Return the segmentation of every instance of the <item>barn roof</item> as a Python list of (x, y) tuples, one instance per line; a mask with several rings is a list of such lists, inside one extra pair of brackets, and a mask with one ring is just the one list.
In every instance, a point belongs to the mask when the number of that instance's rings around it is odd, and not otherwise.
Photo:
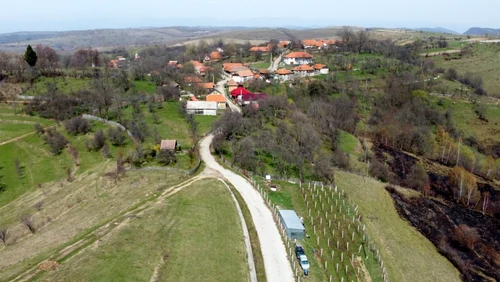
[(186, 109), (190, 110), (194, 110), (198, 109), (202, 110), (203, 109), (213, 110), (217, 110), (217, 102), (209, 101), (187, 101), (186, 108)]
[(175, 140), (161, 140), (160, 150), (175, 150), (176, 148), (177, 141)]

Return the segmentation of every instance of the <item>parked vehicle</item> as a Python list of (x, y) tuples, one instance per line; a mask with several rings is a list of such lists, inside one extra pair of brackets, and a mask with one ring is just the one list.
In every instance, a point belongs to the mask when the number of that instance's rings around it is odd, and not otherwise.
[(304, 272), (304, 275), (308, 276), (308, 273), (310, 266), (309, 262), (302, 246), (297, 244), (295, 248), (295, 250), (296, 256), (299, 261), (299, 263)]

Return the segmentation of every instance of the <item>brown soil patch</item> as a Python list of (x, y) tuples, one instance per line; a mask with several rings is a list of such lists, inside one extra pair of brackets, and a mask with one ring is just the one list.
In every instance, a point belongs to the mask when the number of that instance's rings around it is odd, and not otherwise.
[(58, 269), (59, 264), (57, 261), (49, 260), (41, 263), (38, 268), (42, 271), (54, 271)]

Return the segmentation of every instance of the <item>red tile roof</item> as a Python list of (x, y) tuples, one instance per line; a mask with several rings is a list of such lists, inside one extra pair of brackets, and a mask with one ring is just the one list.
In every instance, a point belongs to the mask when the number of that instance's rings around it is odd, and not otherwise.
[(276, 74), (281, 75), (286, 75), (291, 74), (291, 71), (287, 69), (278, 69), (276, 72)]
[(218, 60), (222, 59), (222, 55), (221, 53), (217, 51), (214, 51), (210, 53), (210, 56), (211, 60)]
[(203, 63), (202, 63), (198, 61), (192, 60), (189, 62), (193, 64), (192, 65), (196, 68), (202, 68), (204, 66)]
[(215, 84), (211, 82), (207, 82), (209, 83), (198, 83), (198, 87), (205, 89), (213, 89), (215, 88)]
[(296, 67), (291, 70), (293, 71), (314, 71), (314, 69), (308, 65), (304, 64), (305, 65), (301, 65)]
[(326, 65), (322, 64), (314, 64), (313, 67), (315, 70), (319, 70), (321, 69), (326, 68)]
[(260, 52), (265, 53), (270, 52), (270, 47), (268, 46), (253, 46), (255, 47), (251, 47), (249, 51), (252, 52)]
[(313, 58), (313, 56), (306, 52), (292, 52), (284, 56), (286, 58)]
[(241, 77), (245, 77), (252, 76), (254, 75), (252, 71), (248, 70), (244, 70), (236, 72), (237, 75)]
[(224, 63), (223, 66), (224, 71), (230, 71), (231, 68), (238, 66), (243, 66), (243, 64), (241, 63)]
[(223, 95), (219, 94), (210, 94), (206, 96), (206, 101), (221, 102), (226, 102), (226, 98)]

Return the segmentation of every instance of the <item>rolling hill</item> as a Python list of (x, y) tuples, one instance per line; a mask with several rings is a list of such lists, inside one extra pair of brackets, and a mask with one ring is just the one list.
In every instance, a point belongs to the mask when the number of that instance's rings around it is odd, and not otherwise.
[(486, 34), (490, 36), (500, 36), (500, 29), (486, 28), (476, 27), (472, 27), (463, 34), (468, 35), (486, 35)]

